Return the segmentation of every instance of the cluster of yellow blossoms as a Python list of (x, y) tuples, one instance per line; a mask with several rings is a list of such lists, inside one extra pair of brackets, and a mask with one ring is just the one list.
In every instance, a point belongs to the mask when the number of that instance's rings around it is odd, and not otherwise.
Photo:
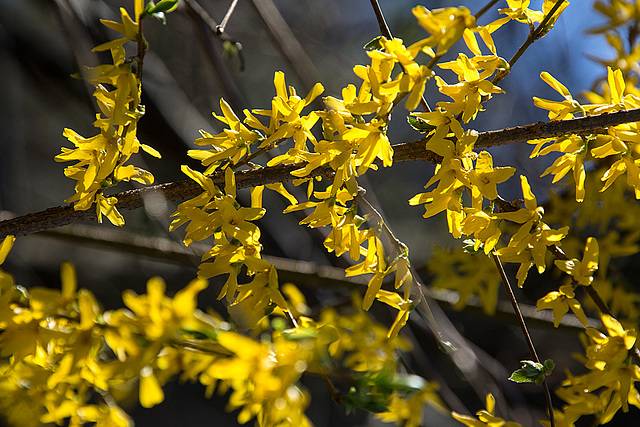
[[(74, 268), (66, 262), (61, 269), (62, 289), (34, 288), (28, 290), (15, 284), (12, 276), (0, 270), (0, 373), (0, 413), (14, 425), (27, 426), (68, 421), (70, 426), (92, 423), (104, 426), (132, 426), (133, 422), (118, 404), (128, 396), (137, 392), (141, 406), (150, 408), (164, 401), (163, 385), (176, 376), (203, 384), (209, 397), (217, 389), (221, 394), (230, 391), (228, 410), (240, 409), (237, 421), (244, 423), (254, 418), (263, 426), (311, 426), (304, 412), (309, 403), (308, 393), (298, 382), (303, 373), (321, 376), (329, 382), (335, 373), (342, 383), (350, 377), (356, 394), (335, 394), (345, 403), (374, 410), (390, 421), (404, 416), (404, 407), (392, 392), (399, 387), (417, 393), (413, 404), (421, 408), (425, 401), (442, 408), (435, 384), (398, 372), (398, 352), (410, 350), (410, 346), (401, 338), (387, 339), (387, 331), (355, 306), (353, 313), (339, 315), (332, 309), (323, 310), (318, 323), (301, 315), (297, 328), (276, 327), (266, 331), (261, 342), (245, 336), (213, 312), (205, 313), (197, 309), (197, 294), (207, 287), (206, 280), (196, 279), (172, 297), (165, 295), (165, 283), (158, 277), (148, 280), (146, 295), (125, 291), (122, 296), (125, 308), (104, 312), (90, 291), (77, 288)], [(289, 303), (297, 307), (306, 304), (300, 292), (288, 284)], [(0, 246), (0, 263), (4, 260), (15, 239), (9, 235)], [(369, 406), (371, 394), (377, 396), (376, 407)], [(420, 419), (417, 412), (410, 419)]]
[(97, 46), (92, 50), (97, 52), (110, 51), (114, 63), (101, 65), (83, 70), (82, 77), (95, 87), (94, 97), (100, 110), (93, 124), (100, 131), (97, 135), (87, 138), (70, 129), (64, 129), (64, 136), (75, 145), (74, 149), (62, 148), (62, 153), (56, 156), (55, 160), (60, 162), (75, 161), (74, 165), (66, 167), (64, 172), (66, 176), (77, 181), (74, 195), (64, 202), (75, 202), (74, 210), (87, 210), (95, 204), (99, 223), (104, 215), (115, 225), (124, 225), (124, 219), (116, 208), (117, 198), (104, 196), (103, 191), (115, 185), (119, 182), (132, 180), (145, 184), (153, 184), (154, 178), (151, 173), (141, 168), (126, 164), (130, 157), (141, 149), (151, 155), (159, 158), (160, 154), (150, 146), (140, 143), (136, 136), (138, 119), (144, 114), (144, 107), (140, 102), (141, 83), (140, 76), (132, 71), (134, 63), (127, 59), (124, 46), (127, 41), (145, 44), (138, 32), (143, 8), (143, 1), (136, 1), (135, 22), (129, 15), (125, 9), (121, 8), (122, 23), (103, 20), (104, 25), (121, 33), (123, 37)]
[[(408, 203), (425, 206), (425, 219), (444, 212), (453, 238), (468, 237), (467, 252), (499, 256), (503, 261), (518, 264), (518, 286), (523, 286), (531, 266), (543, 274), (549, 247), (555, 254), (571, 229), (556, 212), (557, 230), (549, 226), (525, 175), (520, 177), (523, 199), (520, 203), (505, 203), (497, 188), (515, 174), (515, 167), (495, 167), (490, 152), (473, 150), (479, 133), (463, 128), (484, 110), (483, 102), (504, 90), (496, 85), (509, 72), (510, 64), (499, 56), (491, 34), (512, 20), (527, 25), (541, 38), (553, 25), (569, 2), (544, 0), (541, 11), (530, 10), (528, 0), (507, 0), (507, 7), (497, 11), (504, 16), (482, 27), (467, 8), (412, 9), (419, 25), (431, 35), (407, 47), (400, 39), (377, 38), (368, 54), (371, 64), (353, 67), (360, 85), (348, 84), (339, 97), (324, 97), (325, 109), (303, 113), (325, 90), (318, 82), (304, 99), (276, 71), (271, 109), (245, 110), (242, 121), (224, 100), (219, 101), (225, 130), (215, 136), (204, 131), (196, 143), (204, 148), (187, 152), (206, 168), (202, 173), (183, 165), (182, 171), (202, 188), (202, 194), (179, 205), (170, 229), (186, 226), (185, 245), (213, 238), (212, 248), (203, 255), (197, 279), (170, 299), (160, 278), (150, 279), (145, 294), (123, 293), (124, 309), (103, 312), (89, 290), (78, 289), (70, 263), (62, 266), (62, 291), (16, 286), (12, 277), (0, 270), (0, 410), (13, 424), (34, 425), (44, 422), (127, 426), (132, 422), (116, 402), (137, 386), (141, 406), (151, 407), (165, 399), (161, 386), (176, 375), (205, 384), (208, 393), (230, 391), (229, 409), (239, 409), (238, 422), (254, 419), (262, 426), (310, 426), (304, 412), (310, 398), (298, 381), (304, 373), (321, 376), (328, 385), (337, 368), (347, 368), (353, 388), (347, 393), (331, 390), (340, 403), (381, 413), (381, 419), (418, 426), (424, 402), (441, 407), (434, 385), (398, 373), (397, 352), (409, 348), (398, 334), (419, 302), (407, 250), (366, 200), (357, 180), (370, 169), (392, 166), (394, 153), (387, 131), (392, 111), (403, 102), (417, 128), (425, 133), (426, 148), (442, 158), (424, 189)], [(99, 221), (104, 215), (117, 226), (125, 222), (116, 208), (117, 199), (102, 192), (122, 181), (154, 182), (151, 173), (125, 163), (141, 149), (156, 157), (160, 154), (136, 138), (137, 121), (142, 115), (140, 73), (146, 43), (141, 33), (141, 19), (175, 6), (175, 0), (163, 0), (156, 4), (135, 0), (134, 20), (121, 8), (121, 23), (102, 21), (124, 37), (95, 47), (96, 51), (110, 51), (114, 62), (85, 70), (84, 77), (95, 86), (94, 96), (100, 109), (94, 124), (100, 133), (88, 139), (67, 128), (64, 134), (77, 148), (63, 148), (56, 161), (76, 161), (64, 174), (76, 181), (75, 195), (68, 199), (78, 211), (96, 207)], [(260, 230), (253, 222), (265, 215), (261, 199), (265, 187), (281, 194), (291, 203), (283, 212), (308, 210), (300, 224), (312, 227), (331, 227), (323, 246), (338, 257), (348, 252), (354, 264), (345, 275), (370, 275), (368, 286), (359, 305), (367, 311), (377, 299), (398, 311), (390, 329), (379, 327), (359, 307), (354, 314), (340, 315), (330, 309), (321, 312), (318, 322), (300, 315), (301, 293), (289, 285), (280, 286), (276, 269), (261, 256)], [(640, 380), (635, 330), (602, 311), (606, 334), (588, 328), (584, 361), (588, 374), (568, 377), (558, 394), (566, 403), (557, 419), (569, 427), (582, 415), (592, 415), (605, 424), (618, 411), (640, 403), (634, 382)], [(536, 140), (531, 157), (561, 153), (543, 175), (552, 175), (554, 183), (573, 171), (575, 202), (591, 203), (586, 163), (607, 164), (598, 178), (604, 191), (621, 194), (628, 188), (640, 199), (640, 141), (637, 122), (608, 127), (605, 134), (575, 134)], [(638, 252), (636, 232), (624, 248), (616, 247), (614, 233), (600, 241), (588, 236), (582, 259), (563, 257), (553, 264), (568, 275), (564, 284), (538, 301), (538, 309), (553, 309), (556, 327), (569, 309), (586, 327), (588, 319), (574, 292), (579, 288), (603, 290), (614, 312), (638, 315), (634, 304), (612, 305), (625, 299), (603, 277), (610, 257)], [(561, 101), (534, 98), (534, 105), (549, 111), (551, 121), (639, 108), (640, 95), (629, 75), (638, 52), (631, 52), (621, 66), (610, 67), (600, 94), (588, 93), (589, 105), (580, 104), (560, 82), (544, 71), (540, 77), (563, 97)], [(251, 207), (242, 207), (237, 200), (235, 175), (243, 168), (262, 168), (253, 162), (266, 152), (291, 141), (290, 148), (269, 160), (264, 166), (293, 165), (294, 185), (307, 185), (307, 201), (298, 201), (280, 182), (251, 188)], [(459, 257), (457, 268), (438, 265), (435, 284), (459, 291), (461, 309), (470, 295), (478, 293), (486, 313), (495, 311), (498, 278)], [(228, 275), (218, 297), (253, 314), (252, 328), (264, 338), (258, 342), (232, 329), (215, 314), (197, 310), (197, 294), (207, 286), (206, 278)], [(597, 7), (612, 21), (600, 31), (611, 31), (624, 22), (621, 11), (638, 20), (638, 7), (621, 0)], [(487, 396), (487, 409), (477, 413), (478, 419), (454, 413), (454, 418), (467, 425), (517, 425), (494, 416), (494, 398)], [(458, 82), (450, 84), (434, 70), (439, 59), (462, 37), (471, 53), (437, 66), (455, 74)], [(445, 97), (432, 111), (422, 99), (431, 78)], [(330, 168), (334, 177), (321, 188), (313, 173), (320, 168)], [(124, 44), (129, 41), (139, 44), (136, 63), (126, 58)], [(4, 260), (14, 239), (6, 238), (0, 247), (0, 263)], [(609, 39), (621, 56), (625, 48), (614, 34)], [(283, 314), (292, 328), (268, 320)], [(606, 230), (614, 215), (596, 217)], [(567, 246), (577, 252), (580, 245), (575, 238)], [(430, 58), (427, 65), (417, 63), (420, 54)], [(628, 235), (638, 220), (629, 217)], [(451, 279), (469, 273), (475, 280)], [(477, 35), (490, 53), (483, 55)], [(224, 176), (223, 189), (213, 182)], [(626, 175), (626, 186), (620, 186), (620, 176)], [(413, 112), (421, 104), (427, 111)]]

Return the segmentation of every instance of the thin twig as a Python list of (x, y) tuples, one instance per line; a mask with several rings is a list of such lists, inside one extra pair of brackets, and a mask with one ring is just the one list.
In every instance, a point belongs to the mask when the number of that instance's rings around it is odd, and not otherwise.
[(509, 74), (510, 70), (524, 53), (542, 34), (546, 26), (552, 18), (555, 13), (565, 0), (557, 0), (553, 7), (536, 28), (529, 35), (523, 44), (509, 61), (509, 70), (497, 73), (492, 82), (495, 85)]
[[(234, 110), (239, 111), (243, 109), (244, 102), (240, 93), (219, 56), (215, 50), (211, 37), (212, 34), (224, 41), (229, 41), (237, 46), (240, 44), (223, 35), (217, 34), (216, 31), (217, 24), (197, 2), (196, 0), (185, 0), (189, 8), (190, 15), (198, 28), (206, 56), (212, 67), (215, 75), (226, 99)], [(241, 69), (244, 63), (241, 55)], [(240, 56), (241, 50), (238, 50)]]
[[(380, 29), (381, 33), (386, 39), (391, 40), (394, 38), (387, 24), (378, 1), (379, 0), (370, 0), (372, 6), (378, 22)], [(428, 112), (432, 111), (425, 98), (422, 95), (421, 98), (420, 103), (424, 111)], [(404, 73), (405, 72), (404, 68), (401, 63), (400, 65)]]
[(223, 19), (220, 24), (216, 27), (216, 33), (220, 34), (224, 33), (224, 31), (230, 18), (233, 13), (235, 8), (238, 1), (239, 0), (233, 0)]
[(234, 170), (242, 166), (247, 165), (254, 159), (261, 155), (266, 153), (288, 139), (289, 138), (281, 138), (260, 149), (240, 160), (238, 163), (233, 165)]
[(142, 78), (143, 64), (144, 57), (146, 53), (148, 47), (143, 35), (143, 26), (144, 16), (139, 16), (141, 17), (137, 17), (138, 21), (137, 44), (136, 72), (136, 76), (139, 82), (140, 82)]
[(485, 13), (494, 5), (500, 0), (491, 0), (482, 8), (477, 12), (474, 15), (475, 18), (478, 19)]
[(219, 32), (219, 26), (216, 22), (200, 4), (195, 0), (184, 0), (190, 9), (202, 22), (207, 27), (208, 27), (211, 33), (223, 42), (231, 43), (237, 50), (238, 59), (240, 63), (239, 70), (244, 72), (245, 65), (245, 61), (241, 43), (228, 35), (228, 33)]
[[(423, 307), (425, 316), (431, 330), (435, 337), (439, 347), (445, 354), (455, 349), (451, 343), (445, 339), (437, 323), (423, 289), (424, 285), (414, 268), (410, 267), (412, 277), (417, 286), (419, 296), (418, 307)], [(399, 254), (404, 253), (408, 256), (408, 249), (406, 245), (397, 238), (388, 226), (381, 215), (376, 209), (364, 196), (364, 191), (359, 191), (357, 197), (358, 202), (365, 206), (366, 210), (373, 214), (378, 224), (388, 237), (395, 252)]]
[[(532, 340), (513, 291), (505, 271), (498, 255), (496, 255), (495, 251), (492, 251), (492, 257), (499, 272), (517, 318), (521, 328), (524, 337), (529, 349), (532, 359), (539, 364), (541, 363), (536, 351)], [(551, 427), (555, 427), (555, 423), (553, 409), (553, 405), (550, 392), (546, 378), (543, 380), (543, 387), (548, 409), (550, 424)]]

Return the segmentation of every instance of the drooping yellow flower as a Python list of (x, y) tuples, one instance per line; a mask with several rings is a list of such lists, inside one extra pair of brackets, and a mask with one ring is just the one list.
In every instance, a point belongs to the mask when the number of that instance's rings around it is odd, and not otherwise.
[(463, 33), (466, 28), (474, 28), (476, 25), (475, 19), (467, 7), (450, 7), (430, 10), (423, 6), (417, 6), (412, 9), (413, 14), (418, 20), (418, 24), (432, 35), (423, 41), (423, 49), (430, 48), (437, 48), (437, 54), (443, 54), (457, 41), (462, 37)]
[(580, 113), (585, 115), (585, 111), (581, 104), (573, 98), (571, 94), (565, 86), (547, 72), (541, 72), (540, 77), (557, 92), (564, 97), (564, 101), (552, 101), (534, 97), (534, 104), (538, 107), (549, 111), (549, 119), (554, 120), (562, 120), (574, 118), (574, 114)]
[(520, 427), (520, 424), (514, 422), (508, 421), (494, 415), (495, 409), (495, 399), (491, 393), (488, 393), (486, 399), (486, 409), (476, 412), (477, 419), (473, 417), (453, 412), (451, 413), (452, 417), (461, 423), (469, 427), (480, 427), (484, 426), (497, 427)]
[(561, 260), (556, 260), (555, 265), (562, 270), (573, 277), (574, 280), (581, 285), (585, 286), (589, 286), (593, 280), (593, 274), (598, 268), (599, 249), (598, 242), (595, 238), (589, 237), (586, 244), (583, 257), (581, 261), (574, 259), (565, 261)]
[(575, 297), (573, 286), (569, 284), (560, 286), (559, 291), (554, 291), (550, 292), (544, 297), (539, 299), (536, 306), (538, 311), (545, 309), (553, 309), (554, 321), (554, 326), (558, 327), (563, 317), (570, 308), (576, 316), (585, 327), (587, 326), (587, 318), (579, 302)]

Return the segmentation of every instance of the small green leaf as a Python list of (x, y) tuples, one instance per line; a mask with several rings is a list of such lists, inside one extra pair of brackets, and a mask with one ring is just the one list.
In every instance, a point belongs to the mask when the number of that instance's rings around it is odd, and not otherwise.
[(364, 45), (363, 48), (367, 50), (382, 50), (384, 49), (381, 43), (382, 36), (378, 36), (373, 39)]
[(525, 383), (532, 382), (532, 379), (526, 375), (522, 373), (522, 370), (517, 370), (512, 373), (512, 374), (508, 379), (513, 382), (520, 383)]
[(387, 412), (389, 409), (386, 403), (389, 397), (378, 393), (366, 393), (359, 391), (354, 387), (351, 387), (348, 393), (341, 395), (339, 399), (347, 408), (347, 413), (351, 413), (357, 408), (363, 409), (373, 413)]
[(431, 125), (425, 121), (419, 118), (412, 116), (408, 116), (407, 119), (408, 123), (417, 131), (421, 133), (428, 133), (435, 129), (436, 127)]
[(239, 46), (238, 48), (239, 43), (234, 43), (230, 41), (227, 40), (223, 42), (223, 49), (222, 56), (224, 59), (228, 59), (237, 56), (239, 53)]
[(156, 5), (152, 2), (148, 3), (145, 9), (145, 14), (149, 15), (153, 15), (159, 13), (169, 12), (174, 11), (178, 4), (178, 0), (160, 0)]
[(509, 379), (511, 381), (518, 383), (524, 383), (533, 382), (538, 385), (541, 385), (544, 381), (546, 375), (549, 375), (555, 366), (554, 362), (551, 359), (546, 360), (544, 365), (533, 361), (527, 360), (521, 361), (523, 367), (513, 372)]

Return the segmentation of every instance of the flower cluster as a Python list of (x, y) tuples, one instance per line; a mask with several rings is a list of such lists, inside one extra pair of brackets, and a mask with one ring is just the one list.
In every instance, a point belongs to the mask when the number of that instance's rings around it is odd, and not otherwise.
[(598, 424), (604, 424), (610, 421), (619, 409), (628, 412), (630, 404), (640, 408), (640, 393), (633, 385), (635, 381), (640, 381), (640, 367), (632, 362), (631, 353), (638, 350), (635, 347), (637, 333), (635, 329), (628, 329), (623, 326), (614, 317), (602, 313), (601, 317), (606, 334), (590, 327), (586, 332), (586, 357), (581, 356), (580, 360), (590, 372), (577, 376), (569, 375), (557, 392), (558, 396), (566, 402), (560, 413), (568, 425), (572, 425), (576, 420), (585, 415), (595, 415)]
[(144, 113), (144, 107), (140, 102), (141, 83), (139, 75), (133, 71), (134, 63), (127, 59), (124, 44), (129, 41), (143, 43), (142, 36), (138, 33), (143, 11), (143, 1), (136, 1), (135, 20), (131, 18), (125, 9), (121, 8), (121, 23), (103, 20), (104, 25), (121, 33), (123, 37), (97, 46), (92, 50), (97, 52), (110, 51), (112, 58), (112, 63), (84, 69), (82, 77), (95, 87), (94, 96), (100, 111), (96, 116), (94, 125), (100, 132), (92, 137), (83, 137), (71, 129), (65, 129), (63, 134), (76, 147), (72, 149), (62, 147), (62, 153), (56, 156), (55, 160), (60, 162), (75, 161), (74, 165), (66, 167), (64, 172), (66, 176), (76, 181), (75, 194), (64, 201), (75, 202), (74, 210), (87, 210), (95, 204), (98, 219), (100, 223), (104, 214), (114, 225), (124, 225), (124, 219), (116, 208), (117, 198), (104, 196), (103, 190), (115, 186), (118, 182), (134, 180), (143, 184), (151, 184), (154, 180), (153, 175), (144, 169), (126, 164), (132, 154), (138, 153), (140, 149), (155, 157), (161, 157), (157, 150), (137, 140), (137, 122)]
[[(263, 340), (257, 342), (239, 332), (213, 312), (207, 314), (197, 309), (197, 295), (208, 286), (206, 280), (196, 279), (172, 297), (165, 295), (166, 284), (158, 277), (148, 280), (146, 293), (141, 295), (127, 290), (122, 295), (125, 308), (105, 312), (87, 289), (78, 289), (74, 268), (66, 262), (61, 268), (62, 290), (35, 288), (28, 290), (15, 284), (11, 276), (0, 270), (0, 412), (11, 424), (27, 426), (68, 421), (70, 425), (96, 424), (127, 427), (134, 424), (117, 402), (136, 391), (142, 407), (151, 408), (164, 400), (163, 385), (177, 376), (204, 384), (208, 397), (217, 389), (221, 392), (230, 391), (228, 410), (240, 409), (237, 419), (241, 424), (255, 418), (259, 425), (311, 426), (304, 412), (311, 398), (298, 381), (305, 372), (326, 376), (336, 375), (359, 390), (343, 397), (356, 407), (368, 408), (367, 394), (376, 392), (377, 411), (395, 420), (407, 416), (400, 394), (411, 402), (441, 404), (435, 392), (437, 386), (413, 376), (388, 375), (398, 371), (398, 353), (411, 348), (402, 338), (388, 339), (386, 328), (376, 323), (355, 304), (353, 313), (338, 313), (331, 308), (321, 312), (318, 323), (302, 315), (296, 328), (278, 327), (264, 331)], [(299, 308), (306, 305), (301, 293), (289, 285), (290, 304)], [(4, 260), (14, 241), (10, 235), (0, 244), (0, 262)]]

